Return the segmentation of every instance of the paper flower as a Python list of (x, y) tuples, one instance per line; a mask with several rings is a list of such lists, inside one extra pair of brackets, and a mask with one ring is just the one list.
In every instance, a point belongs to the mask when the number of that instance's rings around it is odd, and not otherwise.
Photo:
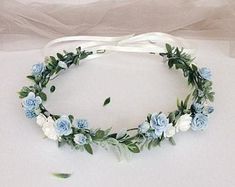
[(75, 125), (75, 127), (80, 129), (84, 129), (88, 128), (88, 121), (85, 119), (79, 119), (75, 120), (75, 122), (74, 127)]
[(212, 76), (211, 72), (209, 68), (203, 67), (204, 68), (200, 68), (198, 71), (201, 77), (204, 79), (211, 81)]
[(58, 135), (60, 136), (64, 135), (66, 136), (72, 133), (71, 124), (70, 119), (66, 116), (61, 116), (60, 118), (55, 121), (55, 129)]
[(32, 75), (37, 76), (41, 75), (44, 70), (44, 68), (45, 68), (43, 63), (39, 63), (32, 66)]
[(181, 116), (177, 121), (175, 126), (176, 128), (176, 132), (182, 131), (184, 132), (190, 129), (191, 125), (190, 127), (192, 120), (192, 116), (191, 118), (190, 114), (185, 114)]
[(36, 110), (42, 102), (41, 98), (38, 96), (34, 96), (36, 95), (32, 92), (30, 92), (27, 97), (24, 98), (22, 104), (25, 110)]
[(199, 113), (195, 115), (192, 121), (192, 122), (191, 126), (192, 130), (198, 131), (199, 130), (203, 130), (207, 127), (208, 123), (208, 117), (206, 115)]
[(74, 142), (78, 144), (79, 145), (83, 145), (87, 143), (87, 137), (84, 135), (80, 133), (81, 134), (76, 134), (74, 137)]
[(161, 136), (164, 131), (166, 131), (167, 127), (168, 129), (169, 124), (169, 120), (166, 116), (166, 115), (162, 113), (158, 114), (154, 113), (156, 114), (152, 114), (150, 122), (151, 127), (156, 130), (155, 131), (155, 132), (157, 136)]

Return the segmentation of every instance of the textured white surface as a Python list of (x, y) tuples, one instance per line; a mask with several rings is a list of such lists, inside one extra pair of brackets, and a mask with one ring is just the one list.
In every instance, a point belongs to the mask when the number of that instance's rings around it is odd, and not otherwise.
[[(87, 187), (94, 186), (100, 187), (117, 186), (140, 187), (144, 186), (185, 187), (194, 187), (222, 186), (231, 187), (235, 186), (235, 146), (234, 142), (235, 126), (234, 98), (235, 86), (235, 60), (228, 56), (228, 43), (217, 41), (199, 41), (193, 41), (197, 49), (196, 55), (199, 66), (209, 66), (213, 72), (214, 88), (216, 92), (215, 111), (210, 117), (208, 130), (204, 132), (189, 132), (177, 135), (175, 138), (177, 145), (172, 147), (167, 141), (159, 148), (133, 155), (130, 161), (118, 161), (114, 154), (100, 149), (95, 151), (94, 156), (74, 151), (67, 147), (58, 149), (55, 142), (43, 139), (43, 135), (36, 123), (25, 118), (20, 105), (20, 101), (15, 93), (24, 85), (29, 83), (25, 77), (30, 71), (31, 65), (43, 60), (38, 50), (31, 51), (1, 52), (0, 57), (1, 66), (0, 73), (0, 98), (1, 102), (0, 115), (1, 122), (0, 129), (0, 175), (1, 187), (9, 187), (18, 186), (29, 187), (54, 186), (58, 187), (77, 186)], [(187, 95), (187, 85), (180, 72), (168, 70), (167, 66), (163, 64), (158, 56), (117, 53), (94, 60), (87, 61), (79, 67), (71, 69), (52, 83), (56, 86), (56, 92), (49, 96), (47, 106), (50, 111), (61, 114), (66, 111), (75, 115), (87, 118), (91, 127), (101, 127), (106, 128), (113, 126), (114, 130), (135, 126), (144, 120), (147, 113), (162, 111), (166, 112), (174, 110), (176, 106), (176, 97), (183, 98)], [(68, 172), (73, 174), (70, 178), (63, 180), (51, 176), (50, 172)], [(106, 97), (111, 97), (111, 103), (104, 108), (102, 104)]]

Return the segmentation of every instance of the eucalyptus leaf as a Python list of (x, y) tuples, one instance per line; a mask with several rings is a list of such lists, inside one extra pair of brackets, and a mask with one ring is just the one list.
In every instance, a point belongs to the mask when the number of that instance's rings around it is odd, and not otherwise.
[(90, 144), (85, 144), (84, 147), (87, 152), (91, 154), (93, 154), (93, 152), (92, 148)]
[(107, 98), (106, 98), (103, 104), (103, 106), (105, 106), (109, 104), (111, 100), (111, 98), (109, 97)]
[(68, 178), (73, 174), (69, 173), (52, 173), (53, 176), (64, 179), (67, 178)]
[(129, 150), (134, 153), (139, 153), (140, 151), (139, 147), (135, 144), (129, 144), (128, 147)]
[(48, 100), (47, 99), (47, 95), (43, 92), (41, 92), (38, 94), (40, 98), (44, 101)]
[(52, 94), (55, 90), (56, 89), (54, 85), (52, 85), (50, 89), (50, 91)]

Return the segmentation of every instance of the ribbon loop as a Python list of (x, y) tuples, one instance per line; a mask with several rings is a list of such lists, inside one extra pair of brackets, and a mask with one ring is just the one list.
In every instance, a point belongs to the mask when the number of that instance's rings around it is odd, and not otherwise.
[[(146, 33), (137, 35), (131, 34), (133, 35), (128, 35), (116, 37), (91, 36), (71, 36), (59, 38), (51, 41), (43, 48), (43, 55), (46, 56), (49, 52), (49, 48), (50, 48), (61, 43), (68, 42), (81, 41), (82, 43), (81, 45), (83, 49), (88, 50), (92, 50), (95, 54), (90, 56), (90, 59), (99, 57), (112, 51), (119, 52), (124, 52), (147, 53), (160, 53), (165, 52), (165, 43), (168, 43), (174, 46), (180, 47), (184, 47), (186, 52), (191, 53), (194, 51), (186, 47), (189, 46), (184, 39), (173, 36), (165, 33), (157, 32), (152, 32), (150, 33)], [(100, 53), (100, 51), (105, 51), (105, 53)]]

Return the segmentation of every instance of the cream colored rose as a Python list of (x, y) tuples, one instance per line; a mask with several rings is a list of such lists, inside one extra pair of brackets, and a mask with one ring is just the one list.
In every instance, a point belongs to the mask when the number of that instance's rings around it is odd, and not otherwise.
[(168, 125), (170, 125), (166, 131), (165, 132), (165, 137), (169, 138), (170, 137), (174, 136), (176, 132), (176, 131), (175, 127), (172, 126), (172, 122), (171, 124)]
[(175, 126), (176, 128), (176, 132), (182, 131), (184, 132), (190, 129), (191, 125), (190, 125), (192, 121), (192, 116), (191, 118), (190, 114), (185, 114), (181, 116), (178, 120)]
[(36, 121), (36, 123), (40, 126), (42, 127), (43, 125), (47, 120), (47, 118), (41, 113), (37, 116)]
[(50, 138), (48, 139), (57, 140), (58, 138), (58, 137), (54, 127), (54, 120), (50, 117), (48, 117), (46, 122), (42, 125), (42, 129), (46, 137)]

